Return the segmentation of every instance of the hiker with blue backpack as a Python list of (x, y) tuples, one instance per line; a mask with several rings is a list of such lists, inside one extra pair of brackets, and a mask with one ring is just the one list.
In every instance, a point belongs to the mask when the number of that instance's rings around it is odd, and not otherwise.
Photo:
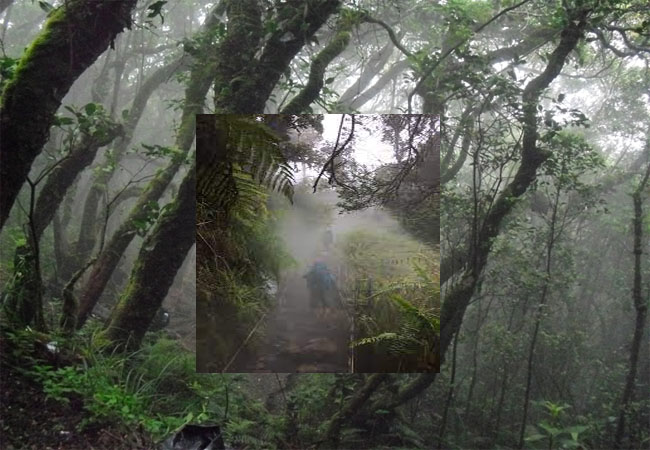
[(337, 294), (336, 283), (333, 275), (329, 270), (323, 259), (317, 259), (303, 278), (306, 278), (308, 288), (310, 292), (310, 305), (312, 309), (320, 309), (327, 311), (330, 307), (334, 307), (337, 300), (338, 292)]

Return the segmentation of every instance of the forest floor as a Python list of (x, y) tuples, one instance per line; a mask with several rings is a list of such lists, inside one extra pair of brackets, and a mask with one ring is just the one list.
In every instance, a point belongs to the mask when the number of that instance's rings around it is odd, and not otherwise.
[(266, 326), (253, 337), (247, 346), (238, 356), (228, 370), (234, 372), (269, 372), (284, 373), (307, 372), (349, 372), (348, 353), (350, 335), (349, 328), (349, 319), (342, 308), (312, 309), (309, 304), (309, 293), (304, 278), (298, 273), (293, 273), (285, 277), (279, 288), (277, 307), (266, 318)]
[(150, 449), (156, 447), (142, 431), (126, 431), (113, 424), (94, 424), (81, 427), (86, 416), (81, 399), (72, 396), (67, 404), (47, 398), (40, 385), (25, 374), (13, 367), (2, 357), (0, 361), (0, 447), (4, 450), (22, 449), (55, 450), (79, 450)]

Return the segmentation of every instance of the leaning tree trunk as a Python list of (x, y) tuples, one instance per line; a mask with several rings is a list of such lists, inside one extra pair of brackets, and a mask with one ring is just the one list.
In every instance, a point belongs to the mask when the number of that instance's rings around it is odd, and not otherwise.
[[(214, 101), (216, 111), (222, 113), (254, 114), (263, 112), (267, 101), (279, 80), (297, 54), (340, 6), (340, 0), (317, 0), (309, 2), (302, 2), (294, 0), (280, 3), (277, 9), (277, 21), (285, 24), (266, 38), (261, 18), (262, 12), (257, 0), (243, 0), (236, 2), (228, 2), (228, 19), (237, 21), (238, 26), (229, 27), (229, 31), (220, 44), (215, 57), (219, 62), (214, 83)], [(294, 37), (286, 41), (286, 36)], [(259, 51), (260, 57), (255, 58)]]
[[(643, 193), (650, 177), (650, 162), (649, 162), (644, 176), (640, 184), (633, 194), (634, 216), (633, 222), (634, 238), (634, 269), (632, 294), (636, 315), (636, 321), (634, 334), (630, 350), (630, 364), (622, 397), (615, 436), (614, 447), (618, 449), (622, 448), (625, 435), (625, 423), (628, 407), (633, 396), (640, 349), (642, 342), (644, 329), (647, 317), (647, 301), (644, 301), (641, 288), (642, 284), (641, 264), (643, 249)], [(650, 141), (648, 141), (646, 152), (650, 158)]]
[[(175, 145), (186, 154), (194, 139), (195, 115), (201, 113), (205, 97), (211, 84), (215, 84), (215, 106), (220, 110), (251, 113), (262, 111), (271, 91), (290, 62), (304, 45), (306, 39), (314, 34), (339, 5), (339, 0), (321, 0), (307, 10), (305, 14), (296, 15), (296, 7), (285, 3), (280, 12), (292, 17), (287, 26), (294, 34), (306, 38), (285, 42), (281, 39), (285, 32), (273, 34), (267, 41), (259, 61), (254, 61), (256, 50), (261, 43), (261, 12), (255, 0), (245, 0), (241, 2), (228, 3), (228, 29), (225, 37), (215, 45), (208, 39), (196, 53), (197, 57), (205, 59), (193, 66), (186, 94), (185, 104)], [(108, 245), (100, 254), (80, 297), (79, 306), (78, 327), (82, 326), (90, 315), (121, 257), (135, 235), (135, 224), (144, 218), (146, 205), (160, 197), (178, 169), (178, 161), (173, 162), (152, 181), (122, 226), (116, 231)], [(206, 31), (221, 24), (211, 13), (206, 21)]]
[(111, 349), (136, 350), (140, 345), (145, 333), (162, 303), (178, 271), (195, 240), (195, 203), (196, 163), (193, 163), (180, 186), (179, 192), (170, 209), (165, 212), (151, 234), (145, 240), (133, 270), (125, 293), (111, 314), (108, 325), (99, 337), (100, 341), (106, 339)]
[(560, 43), (549, 57), (547, 66), (543, 72), (528, 83), (522, 95), (524, 114), (523, 119), (522, 160), (513, 180), (498, 197), (483, 224), (476, 247), (470, 251), (474, 256), (467, 259), (474, 262), (463, 274), (458, 284), (451, 288), (442, 305), (441, 318), (441, 352), (443, 357), (454, 335), (460, 328), (465, 311), (474, 292), (480, 276), (487, 262), (494, 239), (499, 233), (503, 219), (510, 213), (519, 198), (524, 194), (536, 178), (537, 170), (551, 154), (537, 147), (537, 108), (540, 95), (560, 73), (568, 55), (575, 47), (580, 39), (585, 28), (588, 11), (579, 11), (574, 17), (570, 17), (569, 24), (562, 32)]
[[(115, 144), (113, 150), (113, 159), (119, 161), (126, 152), (132, 141), (133, 135), (153, 92), (174, 74), (187, 69), (190, 59), (186, 54), (172, 62), (154, 71), (142, 84), (131, 104), (127, 118), (124, 124), (124, 134)], [(75, 246), (74, 253), (77, 265), (81, 266), (89, 259), (96, 242), (97, 235), (91, 232), (97, 219), (97, 212), (101, 197), (113, 175), (116, 166), (108, 162), (102, 169), (96, 177), (85, 198), (79, 236)]]
[(121, 31), (131, 24), (131, 12), (138, 0), (125, 0), (118, 2), (107, 0), (68, 0), (51, 15), (40, 34), (26, 51), (19, 63), (13, 78), (6, 86), (3, 92), (0, 107), (0, 134), (2, 138), (2, 149), (0, 153), (0, 228), (4, 225), (16, 198), (29, 173), (33, 161), (40, 152), (47, 139), (56, 112), (62, 100), (74, 82), (107, 48)]
[(335, 413), (328, 423), (324, 438), (321, 444), (328, 448), (337, 449), (339, 444), (341, 428), (347, 422), (367, 403), (370, 397), (389, 376), (385, 373), (377, 373), (369, 376), (364, 384), (348, 401), (339, 412)]
[[(182, 164), (193, 143), (196, 123), (196, 115), (201, 113), (206, 96), (214, 77), (214, 63), (194, 62), (185, 94), (185, 101), (180, 124), (176, 137), (175, 146), (179, 151), (165, 169), (159, 172), (146, 188), (124, 222), (113, 235), (106, 246), (99, 255), (93, 267), (88, 280), (83, 288), (79, 298), (79, 306), (77, 326), (81, 328), (94, 308), (119, 262), (122, 255), (135, 236), (137, 229), (136, 224), (147, 217), (146, 205), (158, 201)], [(204, 33), (210, 33), (220, 22), (211, 14), (206, 20), (204, 27)], [(213, 50), (211, 42), (207, 42), (201, 50), (201, 55)]]

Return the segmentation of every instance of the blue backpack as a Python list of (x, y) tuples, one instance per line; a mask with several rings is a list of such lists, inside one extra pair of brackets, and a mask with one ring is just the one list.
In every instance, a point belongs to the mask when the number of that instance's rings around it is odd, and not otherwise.
[(326, 290), (331, 288), (335, 286), (335, 281), (333, 276), (328, 269), (325, 263), (318, 262), (313, 265), (308, 275), (310, 282), (317, 286), (319, 289)]

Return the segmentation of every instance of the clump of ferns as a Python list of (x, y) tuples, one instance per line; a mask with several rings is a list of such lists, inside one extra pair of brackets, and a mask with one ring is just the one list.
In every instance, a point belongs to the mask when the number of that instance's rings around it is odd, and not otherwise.
[[(433, 313), (431, 309), (416, 306), (398, 293), (387, 294), (387, 299), (399, 308), (399, 327), (393, 331), (386, 331), (355, 341), (352, 346), (375, 345), (387, 349), (390, 354), (397, 356), (416, 355), (423, 360), (427, 360), (434, 354), (440, 329), (439, 316)], [(365, 326), (372, 322), (366, 321)], [(375, 326), (378, 321), (374, 320)]]
[[(260, 197), (265, 197), (264, 187), (272, 191), (279, 191), (291, 200), (293, 193), (294, 178), (291, 167), (282, 154), (281, 139), (267, 126), (253, 117), (221, 115), (214, 119), (219, 122), (217, 126), (226, 137), (225, 149), (216, 145), (213, 151), (206, 152), (198, 170), (197, 179), (197, 196), (213, 206), (239, 215), (239, 219), (245, 221), (256, 215)], [(236, 206), (237, 211), (232, 209)]]
[[(417, 277), (415, 282), (391, 285), (364, 301), (367, 313), (359, 318), (360, 329), (365, 334), (370, 336), (354, 341), (353, 346), (371, 345), (383, 347), (395, 356), (416, 355), (424, 361), (435, 355), (440, 328), (440, 298), (439, 273), (435, 270), (437, 266), (432, 259), (425, 259), (423, 264), (414, 263), (413, 267)], [(367, 304), (372, 299), (372, 305)]]
[(270, 300), (262, 284), (253, 285), (246, 282), (244, 270), (240, 270), (236, 271), (225, 267), (216, 274), (215, 285), (215, 291), (219, 297), (229, 304), (236, 311), (237, 317), (237, 321), (243, 323), (248, 323), (253, 321), (266, 311), (270, 303)]
[(277, 191), (292, 200), (294, 180), (291, 167), (282, 154), (281, 141), (274, 131), (254, 116), (218, 115), (216, 119), (218, 128), (226, 138), (225, 149), (216, 145), (213, 151), (206, 152), (197, 176), (197, 195), (201, 202), (215, 210), (223, 212), (227, 225), (221, 228), (235, 248), (242, 250), (230, 258), (233, 268), (248, 268), (243, 277), (252, 284), (258, 283), (265, 284), (267, 278), (278, 276), (281, 266), (290, 260), (284, 250), (273, 235), (273, 219), (267, 208), (269, 191)]

